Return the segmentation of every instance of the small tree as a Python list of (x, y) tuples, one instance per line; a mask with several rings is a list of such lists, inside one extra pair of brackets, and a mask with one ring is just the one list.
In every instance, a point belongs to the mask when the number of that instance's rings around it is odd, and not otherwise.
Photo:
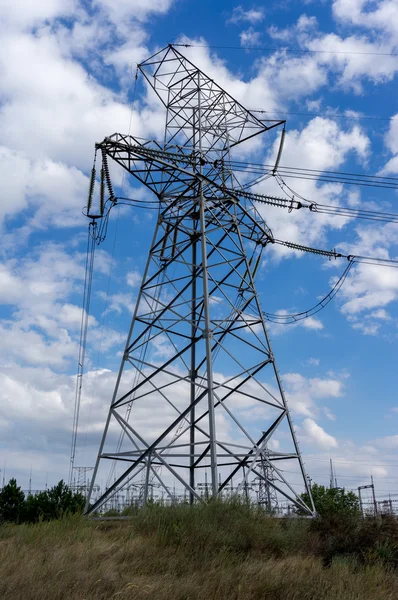
[[(359, 497), (352, 491), (347, 491), (343, 488), (328, 488), (324, 486), (316, 484), (313, 484), (311, 488), (311, 492), (317, 514), (321, 517), (335, 515), (360, 515)], [(301, 494), (301, 496), (308, 506), (310, 503), (309, 497), (307, 493)]]
[(78, 513), (83, 511), (85, 503), (85, 497), (80, 493), (75, 493), (61, 480), (57, 485), (50, 489), (47, 493), (49, 514), (50, 512), (50, 518), (59, 518), (68, 513)]
[(36, 522), (40, 520), (47, 520), (58, 519), (67, 514), (81, 513), (84, 509), (85, 499), (83, 495), (79, 493), (75, 493), (61, 480), (59, 483), (48, 490), (40, 492), (35, 495), (28, 496), (26, 503), (26, 520), (30, 522)]
[(10, 479), (9, 483), (4, 486), (0, 493), (0, 522), (7, 522), (18, 523), (23, 520), (25, 505), (25, 496), (22, 490), (17, 484), (16, 479)]

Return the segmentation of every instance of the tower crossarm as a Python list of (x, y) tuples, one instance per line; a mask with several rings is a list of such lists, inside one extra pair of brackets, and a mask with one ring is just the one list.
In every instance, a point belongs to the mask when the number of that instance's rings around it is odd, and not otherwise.
[(168, 210), (171, 202), (178, 202), (180, 198), (196, 198), (199, 194), (200, 185), (204, 191), (204, 195), (217, 202), (238, 204), (245, 222), (243, 235), (255, 242), (264, 245), (275, 240), (272, 232), (261, 217), (251, 201), (243, 202), (233, 189), (227, 188), (223, 185), (221, 174), (217, 170), (218, 166), (196, 155), (188, 155), (177, 147), (178, 152), (163, 151), (156, 141), (140, 143), (139, 139), (116, 133), (95, 146), (99, 149), (104, 150), (107, 155), (119, 164), (157, 195), (164, 210)]

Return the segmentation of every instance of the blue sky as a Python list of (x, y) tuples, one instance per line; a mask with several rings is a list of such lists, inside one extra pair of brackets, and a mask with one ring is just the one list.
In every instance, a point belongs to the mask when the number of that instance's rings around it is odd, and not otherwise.
[[(2, 1), (0, 12), (2, 34), (0, 115), (1, 227), (0, 301), (1, 305), (0, 466), (26, 486), (32, 465), (34, 488), (56, 481), (68, 471), (87, 223), (81, 212), (86, 201), (94, 144), (116, 131), (161, 139), (163, 114), (139, 78), (134, 96), (135, 64), (173, 40), (192, 45), (183, 52), (249, 109), (263, 109), (288, 120), (282, 165), (398, 177), (397, 57), (389, 56), (398, 50), (398, 5), (392, 0), (291, 1), (268, 3), (167, 0), (46, 0), (39, 3)], [(397, 270), (357, 264), (336, 299), (324, 311), (296, 326), (270, 326), (271, 337), (309, 471), (314, 480), (327, 483), (329, 456), (334, 457), (340, 483), (352, 487), (367, 482), (372, 472), (381, 497), (387, 491), (398, 493), (397, 319), (398, 275)], [(96, 258), (88, 359), (77, 463), (92, 464), (110, 398), (112, 387), (154, 224), (153, 214), (123, 207), (113, 212), (107, 237)], [(346, 253), (397, 258), (397, 225), (345, 220), (334, 216), (292, 213), (261, 207), (262, 214), (278, 238), (328, 249), (335, 247)], [(263, 308), (269, 312), (306, 310), (327, 292), (345, 265), (270, 247), (257, 279)], [(306, 197), (323, 203), (396, 212), (397, 194), (394, 190), (325, 184), (317, 181), (288, 180), (292, 188)], [(278, 135), (272, 134), (249, 160), (272, 162), (277, 153)], [(132, 195), (144, 192), (114, 169), (115, 185)], [(258, 191), (282, 195), (274, 180), (259, 185)]]

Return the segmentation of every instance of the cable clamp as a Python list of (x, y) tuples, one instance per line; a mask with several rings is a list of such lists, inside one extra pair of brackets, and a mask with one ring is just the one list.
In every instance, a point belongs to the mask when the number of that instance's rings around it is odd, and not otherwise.
[(212, 330), (208, 329), (203, 329), (202, 331), (204, 340), (205, 339), (209, 339), (213, 338), (213, 334)]

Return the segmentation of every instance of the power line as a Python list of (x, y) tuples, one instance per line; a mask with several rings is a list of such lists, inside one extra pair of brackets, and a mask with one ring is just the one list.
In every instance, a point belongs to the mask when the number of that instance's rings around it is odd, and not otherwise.
[(398, 120), (398, 117), (394, 116), (389, 116), (381, 117), (383, 116), (365, 115), (349, 115), (316, 113), (289, 112), (286, 112), (250, 109), (250, 112), (263, 114), (274, 115), (282, 115), (303, 116), (312, 118), (315, 117), (324, 117), (334, 119), (362, 120), (372, 120), (391, 121)]
[(354, 262), (355, 261), (351, 260), (338, 280), (326, 296), (319, 302), (308, 310), (292, 314), (283, 314), (263, 312), (264, 317), (269, 321), (274, 323), (287, 325), (288, 324), (293, 324), (310, 317), (324, 309), (333, 299), (341, 288)]
[[(398, 179), (391, 177), (385, 177), (373, 175), (366, 175), (327, 171), (278, 166), (278, 174), (284, 177), (304, 180), (317, 181), (328, 183), (337, 183), (345, 185), (355, 185), (363, 187), (368, 187), (398, 190)], [(245, 184), (241, 187), (247, 188), (260, 183), (263, 179), (273, 175), (273, 166), (268, 164), (260, 165), (253, 163), (245, 163), (241, 161), (230, 161), (235, 171), (247, 174), (258, 175), (255, 179)]]
[(219, 49), (242, 50), (259, 50), (267, 52), (277, 52), (282, 51), (291, 54), (320, 54), (353, 55), (386, 56), (395, 57), (398, 57), (398, 53), (353, 51), (323, 50), (292, 48), (280, 46), (281, 47), (255, 46), (228, 46), (218, 45), (196, 44), (191, 44), (173, 43), (169, 46), (177, 47), (192, 48), (190, 47), (202, 48)]
[[(277, 167), (279, 168), (301, 172), (324, 173), (334, 175), (341, 175), (349, 177), (367, 178), (377, 180), (390, 180), (398, 183), (398, 177), (385, 176), (375, 175), (370, 175), (346, 172), (347, 171), (342, 171), (322, 170), (305, 168), (286, 166)], [(266, 167), (273, 168), (274, 165), (269, 164), (265, 163), (257, 163), (234, 160), (232, 160), (230, 164), (236, 165), (249, 166), (253, 168), (257, 167), (263, 169)]]
[[(376, 463), (372, 463), (367, 461), (363, 461), (349, 458), (341, 460), (333, 458), (333, 462), (344, 464), (351, 463), (351, 462), (363, 464), (371, 467), (382, 466), (398, 466), (398, 462)], [(331, 458), (320, 458), (313, 455), (307, 454), (305, 459), (314, 460), (325, 462), (329, 462)]]

